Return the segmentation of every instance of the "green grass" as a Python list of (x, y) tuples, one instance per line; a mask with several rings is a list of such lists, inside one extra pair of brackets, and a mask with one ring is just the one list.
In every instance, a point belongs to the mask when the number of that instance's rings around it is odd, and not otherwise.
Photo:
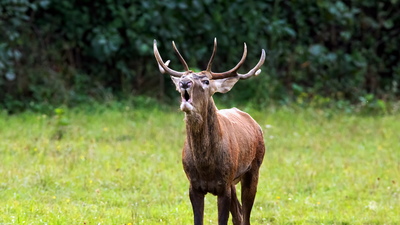
[[(70, 125), (62, 128), (63, 138), (57, 141), (57, 118), (33, 113), (25, 113), (11, 116), (0, 113), (0, 224), (14, 223), (21, 224), (103, 224), (191, 224), (193, 220), (191, 206), (188, 195), (188, 182), (181, 165), (181, 150), (185, 136), (183, 113), (176, 110), (147, 109), (133, 110), (122, 110), (113, 109), (82, 112), (75, 110), (66, 113)], [(251, 220), (253, 224), (392, 224), (400, 222), (400, 200), (399, 196), (400, 168), (400, 124), (399, 115), (385, 116), (363, 116), (351, 114), (333, 114), (317, 109), (294, 110), (286, 108), (257, 111), (248, 111), (264, 129), (264, 136), (267, 149), (261, 170), (257, 194)], [(206, 195), (205, 224), (217, 224), (216, 196)]]

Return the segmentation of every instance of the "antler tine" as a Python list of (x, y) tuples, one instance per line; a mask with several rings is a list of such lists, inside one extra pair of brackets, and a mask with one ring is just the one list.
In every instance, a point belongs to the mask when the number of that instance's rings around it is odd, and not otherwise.
[[(154, 40), (153, 47), (154, 54), (158, 64), (161, 73), (167, 73), (171, 75), (171, 76), (180, 77), (184, 74), (184, 72), (180, 72), (173, 70), (168, 67), (169, 62), (167, 61), (165, 65), (160, 55), (157, 47), (157, 43), (156, 40)], [(162, 67), (162, 71), (161, 69)]]
[(253, 76), (253, 75), (256, 76), (260, 74), (261, 73), (261, 69), (260, 68), (263, 64), (265, 60), (265, 51), (263, 48), (262, 51), (261, 57), (259, 61), (256, 66), (247, 73), (245, 74), (237, 74), (240, 78), (241, 79), (247, 79)]
[[(161, 66), (159, 63), (157, 63), (160, 71), (163, 75), (165, 72), (165, 71)], [(169, 66), (170, 60), (167, 60), (164, 64), (167, 66)]]
[(175, 45), (174, 41), (172, 41), (173, 46), (176, 53), (179, 59), (183, 65), (185, 69), (185, 71), (189, 71), (188, 65), (187, 64), (184, 59), (179, 52)]
[(238, 75), (237, 72), (240, 67), (241, 67), (245, 60), (247, 55), (247, 47), (245, 42), (244, 45), (244, 50), (243, 55), (239, 63), (232, 69), (228, 71), (221, 73), (215, 73), (211, 72), (212, 78), (213, 79), (221, 79), (236, 76)]
[(220, 79), (237, 76), (241, 79), (247, 79), (253, 76), (256, 76), (260, 74), (261, 73), (261, 69), (260, 68), (263, 64), (265, 60), (265, 51), (263, 48), (262, 51), (261, 57), (260, 59), (256, 66), (247, 73), (245, 74), (241, 74), (237, 73), (237, 71), (243, 63), (245, 59), (247, 52), (247, 48), (245, 43), (245, 50), (242, 58), (238, 65), (229, 71), (222, 73), (213, 73), (211, 72), (213, 79)]
[(212, 55), (207, 66), (206, 72), (207, 71), (211, 73), (211, 69), (214, 58), (216, 53), (217, 45), (217, 40), (215, 36), (214, 43), (214, 47)]

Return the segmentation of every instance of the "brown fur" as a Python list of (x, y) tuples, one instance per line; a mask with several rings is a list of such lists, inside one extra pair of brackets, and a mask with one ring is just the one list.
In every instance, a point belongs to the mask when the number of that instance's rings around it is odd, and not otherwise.
[[(265, 59), (265, 53), (263, 49), (259, 63), (246, 74), (236, 73), (243, 63), (247, 54), (247, 47), (244, 43), (244, 51), (241, 61), (232, 69), (223, 73), (214, 73), (210, 71), (216, 51), (217, 42), (214, 38), (214, 50), (206, 70), (198, 73), (191, 72), (186, 63), (173, 42), (174, 49), (185, 68), (186, 72), (179, 72), (168, 68), (169, 61), (164, 63), (158, 51), (156, 42), (154, 39), (153, 49), (161, 73), (169, 73), (171, 77), (181, 95), (182, 102), (180, 108), (185, 114), (187, 137), (183, 148), (182, 159), (184, 170), (190, 183), (189, 194), (193, 209), (195, 225), (203, 224), (204, 204), (204, 194), (211, 193), (218, 196), (218, 224), (227, 224), (231, 211), (233, 225), (250, 224), (250, 215), (257, 189), (259, 170), (263, 160), (265, 150), (262, 131), (258, 124), (247, 114), (235, 108), (218, 111), (211, 96), (216, 92), (225, 93), (229, 91), (239, 79), (246, 79), (260, 74), (262, 65)], [(242, 192), (241, 197), (243, 208), (237, 198), (235, 185), (241, 181)]]
[[(252, 119), (250, 115), (235, 108), (222, 110), (217, 110), (212, 97), (213, 93), (201, 88), (201, 80), (193, 79), (197, 76), (187, 76), (178, 80), (190, 79), (194, 83), (191, 93), (193, 100), (194, 111), (186, 112), (185, 118), (187, 135), (183, 150), (182, 157), (183, 167), (188, 179), (190, 183), (190, 188), (189, 193), (193, 208), (195, 224), (203, 224), (204, 198), (204, 194), (211, 193), (218, 196), (218, 200), (219, 224), (227, 224), (230, 210), (232, 217), (233, 224), (250, 224), (250, 214), (253, 204), (256, 192), (259, 174), (259, 169), (262, 163), (264, 155), (264, 144), (262, 131), (259, 125)], [(243, 209), (237, 199), (235, 185), (241, 181), (242, 189), (242, 197)]]

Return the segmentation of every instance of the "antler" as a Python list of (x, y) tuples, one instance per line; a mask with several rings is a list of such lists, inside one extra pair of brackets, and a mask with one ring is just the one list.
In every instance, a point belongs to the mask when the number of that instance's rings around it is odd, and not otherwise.
[(213, 53), (207, 67), (207, 71), (211, 73), (212, 77), (212, 79), (221, 79), (225, 78), (238, 76), (241, 79), (247, 79), (254, 75), (256, 76), (260, 74), (261, 70), (260, 68), (263, 64), (265, 60), (265, 52), (263, 48), (262, 51), (261, 57), (257, 65), (247, 73), (245, 74), (241, 74), (237, 73), (238, 69), (241, 67), (245, 60), (247, 55), (247, 47), (245, 42), (244, 45), (244, 52), (242, 57), (239, 63), (232, 69), (228, 71), (221, 73), (215, 73), (211, 72), (211, 67), (213, 60), (215, 56), (217, 44), (216, 37), (214, 40), (214, 48)]
[(211, 71), (211, 67), (216, 53), (217, 45), (217, 41), (215, 37), (214, 42), (214, 46), (212, 55), (207, 66), (206, 72), (207, 71), (209, 72), (212, 73)]
[(172, 41), (173, 46), (176, 53), (179, 58), (179, 59), (183, 65), (185, 69), (185, 71), (189, 71), (188, 65), (187, 64), (179, 52), (175, 45), (174, 41)]
[[(184, 74), (184, 72), (180, 72), (173, 70), (168, 67), (169, 61), (169, 59), (165, 64), (163, 61), (158, 51), (157, 44), (156, 40), (154, 40), (153, 48), (154, 54), (156, 59), (161, 73), (167, 73), (171, 75), (171, 76), (180, 77)], [(180, 55), (175, 46), (174, 44), (174, 47), (177, 53), (180, 57), (181, 62), (184, 63), (185, 69), (187, 69), (187, 65), (186, 63)]]

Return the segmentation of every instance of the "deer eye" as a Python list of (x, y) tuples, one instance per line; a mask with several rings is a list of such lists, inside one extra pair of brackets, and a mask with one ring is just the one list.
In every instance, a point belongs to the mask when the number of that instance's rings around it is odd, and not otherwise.
[(204, 80), (203, 83), (207, 85), (209, 85), (209, 81), (208, 80)]

